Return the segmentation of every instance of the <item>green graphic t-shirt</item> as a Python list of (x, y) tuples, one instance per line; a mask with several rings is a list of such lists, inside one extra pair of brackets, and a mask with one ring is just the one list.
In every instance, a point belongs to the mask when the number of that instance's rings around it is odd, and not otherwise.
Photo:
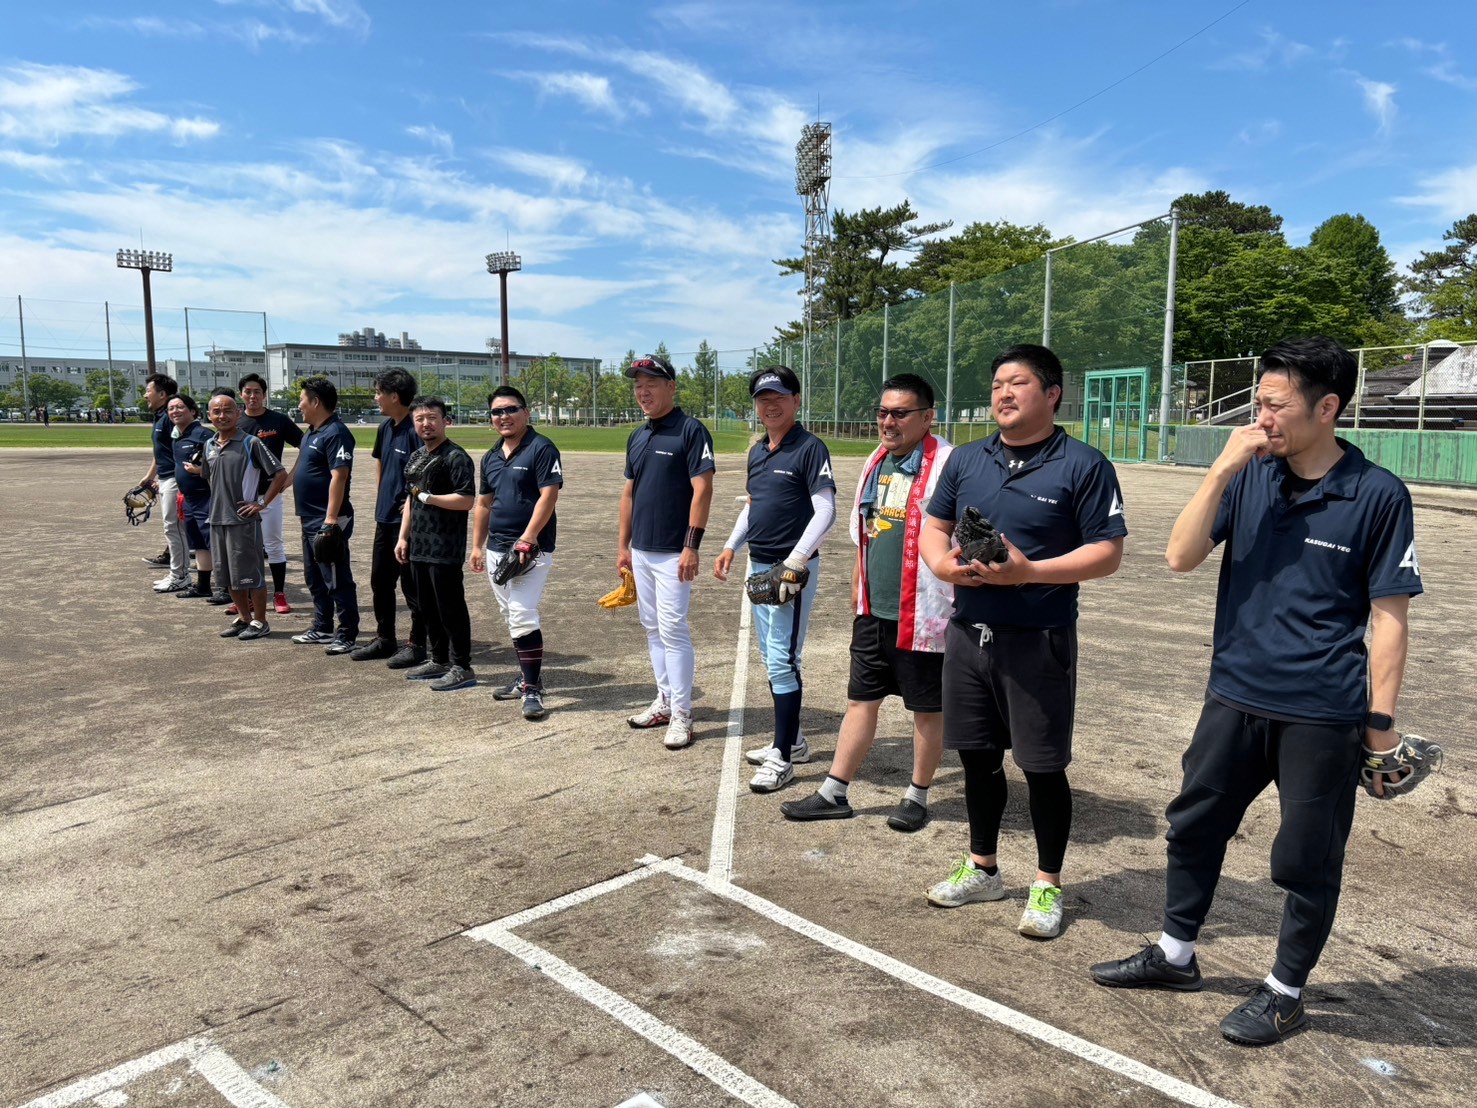
[(915, 477), (900, 472), (895, 457), (888, 455), (880, 465), (877, 499), (870, 509), (866, 520), (868, 538), (866, 570), (870, 611), (878, 618), (895, 621), (900, 618), (900, 596), (907, 509)]

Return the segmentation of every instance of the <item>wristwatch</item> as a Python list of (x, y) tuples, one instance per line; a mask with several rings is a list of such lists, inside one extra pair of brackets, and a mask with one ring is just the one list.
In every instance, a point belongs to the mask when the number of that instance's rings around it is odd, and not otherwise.
[(1393, 729), (1394, 720), (1392, 715), (1371, 710), (1366, 716), (1366, 727), (1371, 730), (1380, 731), (1388, 731)]

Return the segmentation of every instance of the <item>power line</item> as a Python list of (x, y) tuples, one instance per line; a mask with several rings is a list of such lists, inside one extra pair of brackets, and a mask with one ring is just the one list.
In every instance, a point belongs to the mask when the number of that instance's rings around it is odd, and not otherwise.
[(878, 174), (834, 174), (832, 180), (851, 179), (858, 180), (881, 179), (903, 176), (956, 163), (1000, 147), (1043, 127), (1087, 104), (1143, 72), (1249, 4), (1252, 0), (1242, 0), (1238, 4), (1137, 68), (1090, 95), (1046, 118), (994, 143), (955, 157), (901, 171)]

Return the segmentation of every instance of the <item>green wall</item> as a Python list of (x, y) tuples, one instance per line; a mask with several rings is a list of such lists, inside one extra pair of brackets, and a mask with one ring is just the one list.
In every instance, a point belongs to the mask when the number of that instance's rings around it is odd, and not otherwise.
[[(1339, 436), (1359, 447), (1371, 461), (1392, 471), (1405, 481), (1477, 487), (1477, 432), (1447, 431), (1363, 430), (1340, 429)], [(1179, 426), (1175, 440), (1175, 464), (1208, 467), (1220, 453), (1232, 429), (1224, 426)]]

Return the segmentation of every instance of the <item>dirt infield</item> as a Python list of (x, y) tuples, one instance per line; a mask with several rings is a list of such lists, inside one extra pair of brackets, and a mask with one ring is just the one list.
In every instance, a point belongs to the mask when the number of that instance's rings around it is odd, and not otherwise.
[[(1415, 489), (1424, 596), (1415, 602), (1401, 726), (1447, 743), (1447, 767), (1411, 800), (1358, 806), (1338, 923), (1308, 990), (1309, 1029), (1266, 1051), (1226, 1044), (1215, 1024), (1269, 968), (1282, 898), (1267, 876), (1276, 793), (1258, 800), (1233, 844), (1200, 956), (1208, 987), (1195, 995), (1110, 991), (1090, 984), (1087, 964), (1131, 952), (1157, 931), (1163, 892), (1163, 816), (1205, 685), (1216, 570), (1175, 577), (1160, 556), (1171, 524), (1201, 474), (1159, 467), (1123, 468), (1129, 551), (1116, 577), (1084, 587), (1073, 836), (1065, 878), (1066, 928), (1054, 943), (1029, 943), (1013, 930), (1035, 862), (1022, 783), (1015, 769), (1000, 853), (1009, 899), (940, 912), (922, 898), (966, 846), (961, 772), (949, 756), (933, 793), (934, 821), (911, 837), (884, 825), (911, 769), (908, 716), (893, 702), (883, 710), (882, 739), (850, 793), (859, 819), (799, 826), (780, 819), (778, 803), (805, 795), (824, 775), (845, 699), (850, 545), (840, 525), (824, 546), (821, 590), (806, 650), (805, 731), (818, 755), (784, 792), (754, 797), (727, 738), (736, 671), (745, 747), (765, 742), (772, 717), (757, 651), (739, 652), (741, 585), (714, 582), (708, 570), (742, 493), (741, 459), (721, 457), (713, 522), (690, 618), (698, 651), (695, 747), (675, 754), (623, 722), (653, 691), (635, 609), (604, 613), (593, 601), (612, 586), (619, 456), (567, 455), (558, 552), (544, 609), (550, 717), (532, 724), (490, 695), (517, 667), (485, 583), (469, 580), (478, 690), (437, 695), (384, 669), (288, 642), (310, 617), (296, 555), (288, 579), (295, 611), (256, 644), (219, 639), (220, 609), (149, 592), (160, 527), (128, 528), (118, 498), (148, 464), (144, 450), (5, 451), (0, 489), (0, 662), (6, 699), (0, 745), (0, 1104), (199, 1105), (971, 1105), (1471, 1103), (1477, 1078), (1477, 959), (1473, 930), (1477, 811), (1469, 748), (1474, 725), (1477, 493)], [(362, 608), (368, 613), (368, 526), (353, 543)], [(836, 477), (847, 498), (860, 461), (841, 459)]]

